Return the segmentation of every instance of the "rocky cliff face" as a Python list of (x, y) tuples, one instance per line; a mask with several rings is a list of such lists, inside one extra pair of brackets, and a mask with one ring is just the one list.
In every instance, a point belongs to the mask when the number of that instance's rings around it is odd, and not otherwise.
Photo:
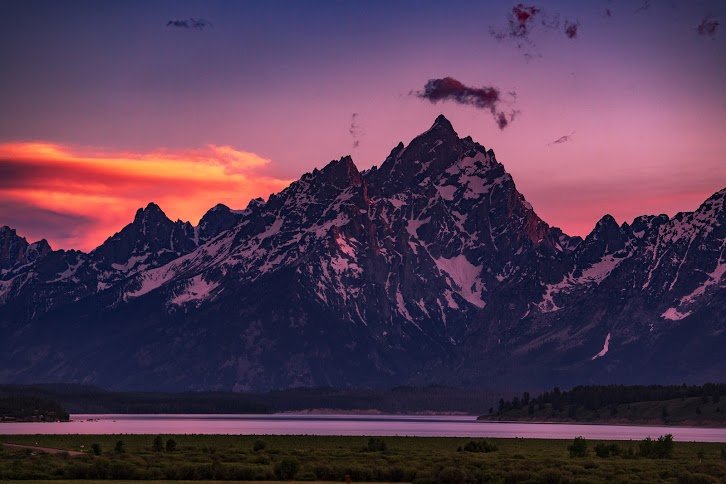
[(0, 284), (0, 329), (9, 336), (1, 343), (0, 378), (5, 381), (78, 381), (116, 388), (219, 389), (262, 389), (310, 385), (359, 386), (434, 383), (501, 387), (599, 382), (700, 381), (726, 375), (726, 359), (722, 353), (726, 323), (724, 190), (713, 195), (694, 213), (638, 217), (632, 225), (620, 224), (605, 215), (584, 241), (542, 222), (493, 153), (469, 138), (460, 138), (443, 116), (407, 146), (399, 143), (380, 166), (360, 173), (349, 156), (307, 174), (267, 201), (253, 200), (243, 212), (217, 205), (194, 227), (182, 221), (171, 222), (154, 203), (138, 212), (133, 222), (91, 253), (56, 251), (4, 270)]
[(16, 266), (30, 263), (46, 255), (51, 252), (51, 248), (47, 241), (44, 239), (34, 243), (28, 243), (26, 239), (17, 235), (15, 230), (3, 225), (0, 229), (0, 270), (8, 270)]

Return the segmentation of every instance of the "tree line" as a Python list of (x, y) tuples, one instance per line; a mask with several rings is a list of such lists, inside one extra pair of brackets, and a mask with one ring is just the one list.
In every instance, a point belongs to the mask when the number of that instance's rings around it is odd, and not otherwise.
[[(511, 410), (516, 410), (524, 408), (542, 410), (549, 404), (555, 412), (559, 412), (569, 408), (583, 408), (589, 410), (595, 410), (605, 407), (614, 407), (618, 405), (650, 401), (660, 401), (689, 398), (700, 397), (704, 403), (712, 402), (717, 404), (726, 392), (726, 384), (707, 383), (702, 385), (604, 385), (577, 386), (569, 390), (563, 391), (555, 386), (552, 391), (546, 391), (534, 398), (527, 392), (508, 400), (500, 399), (497, 413), (501, 414)], [(490, 414), (494, 411), (492, 407)]]

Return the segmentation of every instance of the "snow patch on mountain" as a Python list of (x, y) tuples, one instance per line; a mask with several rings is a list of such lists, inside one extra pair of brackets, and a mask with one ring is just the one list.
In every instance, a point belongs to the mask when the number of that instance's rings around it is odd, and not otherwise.
[(611, 336), (611, 335), (612, 334), (608, 333), (604, 342), (603, 347), (600, 352), (599, 352), (590, 359), (593, 360), (593, 361), (598, 358), (605, 356), (608, 353)]
[(4, 304), (11, 293), (18, 293), (27, 282), (34, 278), (34, 272), (28, 272), (19, 274), (7, 280), (0, 281), (0, 304)]
[(453, 185), (444, 185), (442, 186), (436, 186), (437, 190), (442, 198), (445, 200), (450, 201), (454, 200), (454, 195), (457, 189), (457, 187)]
[(612, 271), (628, 257), (617, 257), (612, 254), (607, 254), (587, 268), (583, 270), (578, 277), (574, 276), (575, 271), (570, 272), (559, 282), (555, 284), (546, 284), (545, 291), (542, 299), (537, 305), (541, 312), (553, 312), (562, 309), (555, 304), (553, 297), (559, 293), (567, 293), (571, 292), (579, 286), (588, 285), (598, 285), (612, 273)]
[(342, 234), (338, 233), (335, 238), (337, 244), (342, 253), (352, 259), (356, 259), (356, 253), (354, 248)]
[(691, 311), (681, 312), (675, 308), (671, 307), (662, 313), (661, 316), (663, 319), (675, 321), (681, 320), (687, 317), (691, 314)]
[(56, 278), (47, 282), (52, 283), (64, 281), (69, 279), (73, 282), (79, 282), (74, 277), (79, 268), (84, 264), (85, 260), (79, 258), (75, 264), (67, 264), (67, 268), (62, 272), (57, 274)]
[[(138, 265), (147, 260), (150, 255), (149, 253), (139, 255), (135, 255), (130, 257), (125, 264), (114, 263), (110, 266), (117, 271), (122, 272), (128, 272), (133, 269)], [(142, 270), (146, 267), (140, 267), (137, 269)]]
[(719, 286), (723, 276), (726, 272), (726, 262), (720, 262), (712, 272), (705, 274), (708, 278), (707, 280), (697, 287), (689, 294), (681, 298), (680, 303), (681, 305), (693, 303), (697, 298), (703, 295), (710, 286)]
[(219, 282), (211, 282), (206, 280), (202, 274), (199, 274), (188, 280), (182, 291), (175, 295), (169, 300), (170, 304), (179, 306), (191, 302), (200, 302), (209, 298), (211, 293), (219, 286)]
[(456, 287), (457, 293), (470, 303), (480, 308), (484, 308), (487, 305), (481, 296), (484, 286), (480, 278), (482, 267), (473, 265), (463, 254), (450, 258), (434, 258), (435, 265), (452, 280)]
[(421, 226), (426, 224), (430, 222), (431, 218), (429, 217), (422, 219), (411, 219), (407, 220), (407, 224), (406, 228), (411, 237), (418, 238), (418, 230)]

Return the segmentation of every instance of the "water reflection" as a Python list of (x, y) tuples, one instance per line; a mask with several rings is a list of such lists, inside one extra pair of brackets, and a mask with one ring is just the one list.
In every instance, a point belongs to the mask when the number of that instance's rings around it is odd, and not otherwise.
[(71, 415), (71, 423), (0, 423), (0, 434), (236, 434), (270, 434), (285, 435), (296, 434), (319, 435), (442, 436), (467, 437), (569, 439), (581, 435), (589, 439), (636, 440), (672, 433), (677, 441), (726, 442), (726, 429), (678, 427), (560, 424), (508, 423), (478, 422), (472, 416), (338, 415), (295, 415), (289, 414), (253, 415), (84, 415)]

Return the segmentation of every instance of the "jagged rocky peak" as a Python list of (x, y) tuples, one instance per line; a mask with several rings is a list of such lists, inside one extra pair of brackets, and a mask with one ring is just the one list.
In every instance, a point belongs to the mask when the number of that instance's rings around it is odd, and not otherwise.
[(215, 237), (221, 233), (234, 227), (245, 215), (241, 212), (232, 210), (227, 206), (221, 203), (214, 206), (203, 215), (197, 228), (198, 234), (198, 240), (201, 245)]
[(593, 230), (585, 239), (578, 249), (578, 260), (583, 263), (587, 262), (592, 263), (601, 259), (604, 255), (613, 254), (623, 249), (630, 235), (630, 228), (625, 224), (622, 228), (610, 214), (606, 214), (597, 222)]
[(150, 224), (155, 225), (167, 221), (171, 222), (159, 206), (153, 202), (149, 202), (145, 208), (139, 208), (136, 213), (134, 219), (134, 223), (140, 224), (142, 230), (146, 230), (147, 225)]
[(330, 162), (320, 169), (315, 169), (311, 172), (304, 174), (299, 180), (294, 182), (282, 191), (276, 194), (272, 194), (265, 205), (267, 211), (284, 209), (302, 213), (309, 208), (311, 203), (323, 204), (331, 202), (343, 191), (353, 187), (362, 188), (362, 176), (350, 156), (345, 156), (341, 158)]
[(172, 255), (181, 255), (194, 249), (197, 245), (193, 226), (188, 222), (179, 221), (174, 222), (169, 219), (157, 204), (151, 202), (144, 208), (138, 209), (133, 221), (111, 237), (92, 252), (94, 259), (103, 264), (127, 264), (134, 256), (136, 261), (161, 257), (166, 258)]
[(483, 163), (489, 164), (490, 160), (483, 146), (473, 141), (471, 137), (459, 138), (451, 123), (441, 114), (435, 121), (429, 130), (414, 138), (407, 147), (401, 142), (393, 149), (380, 168), (366, 172), (366, 176), (374, 179), (374, 191), (383, 196), (389, 196), (406, 188), (422, 184), (427, 178), (433, 182), (454, 165), (466, 158), (475, 158), (479, 155), (480, 160), (470, 166), (467, 175), (473, 175), (472, 170), (487, 170)]
[(347, 155), (339, 159), (332, 161), (319, 172), (319, 177), (325, 182), (337, 188), (344, 188), (351, 185), (359, 185), (361, 182), (361, 175), (353, 161), (351, 156)]
[(38, 241), (30, 244), (26, 252), (28, 261), (32, 261), (44, 256), (52, 252), (52, 248), (45, 238)]
[(46, 255), (52, 251), (48, 242), (44, 239), (31, 244), (23, 237), (17, 235), (16, 230), (3, 225), (0, 229), (0, 269), (7, 269), (19, 264), (26, 264)]
[(429, 131), (429, 132), (433, 132), (442, 133), (447, 136), (450, 134), (457, 136), (457, 134), (449, 120), (442, 114), (438, 115)]

